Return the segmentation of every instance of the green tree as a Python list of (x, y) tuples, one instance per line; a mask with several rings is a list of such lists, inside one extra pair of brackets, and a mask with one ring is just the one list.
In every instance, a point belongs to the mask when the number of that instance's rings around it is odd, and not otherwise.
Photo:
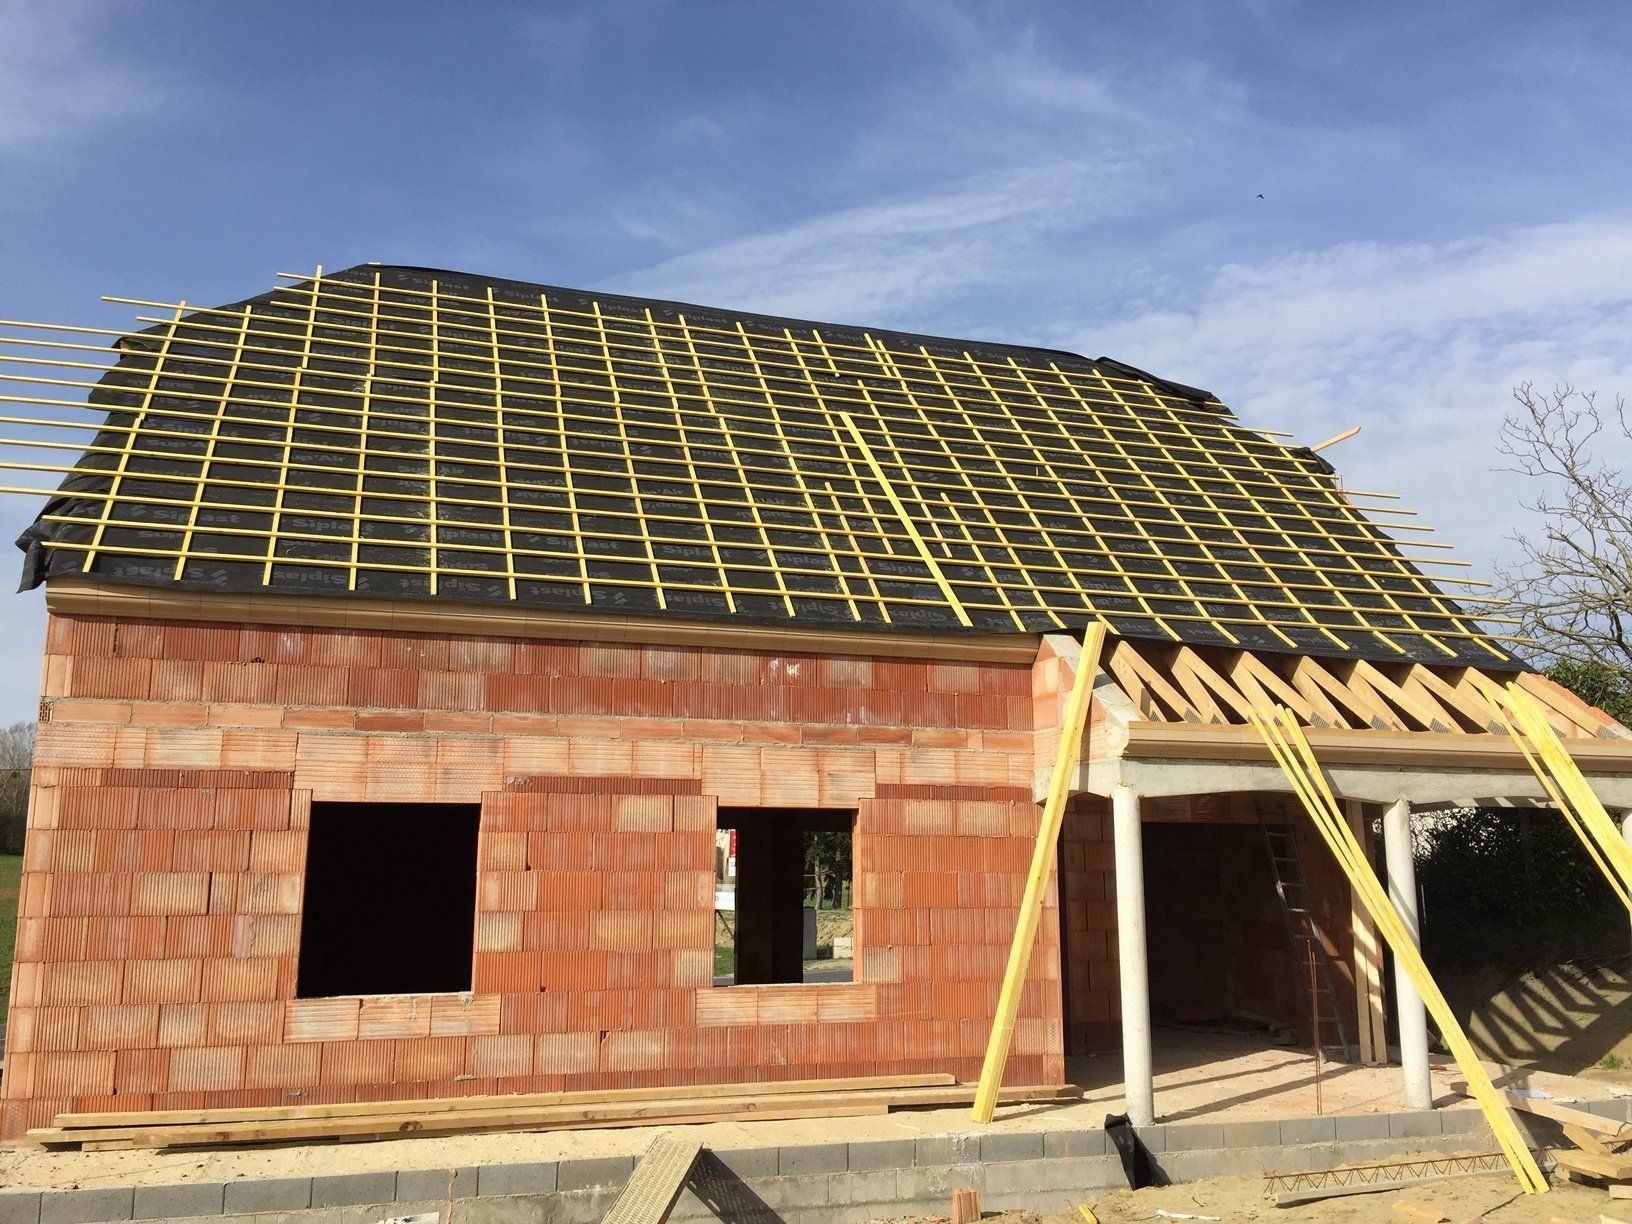
[(851, 835), (840, 832), (813, 832), (806, 834), (804, 842), (805, 873), (812, 883), (818, 909), (826, 902), (835, 909), (842, 905), (844, 884), (852, 875), (851, 850)]
[(1625, 673), (1603, 663), (1595, 661), (1560, 661), (1545, 673), (1556, 682), (1567, 688), (1588, 703), (1602, 710), (1623, 724), (1632, 726), (1632, 682)]
[(18, 854), (22, 852), (30, 786), (30, 778), (35, 736), (35, 723), (19, 722), (0, 729), (0, 853)]

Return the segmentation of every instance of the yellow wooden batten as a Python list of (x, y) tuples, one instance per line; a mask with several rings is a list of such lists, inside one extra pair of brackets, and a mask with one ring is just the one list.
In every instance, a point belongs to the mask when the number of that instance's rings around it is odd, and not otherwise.
[(1632, 913), (1632, 851), (1535, 698), (1513, 681), (1501, 688), (1487, 678), (1480, 677), (1481, 687), (1496, 714), (1553, 802), (1623, 905)]
[(1252, 720), (1355, 891), (1356, 896), (1416, 986), (1486, 1118), (1523, 1191), (1528, 1194), (1546, 1192), (1547, 1182), (1461, 1025), (1428, 970), (1413, 939), (1377, 877), (1335, 797), (1295, 715), (1282, 705), (1253, 710)]
[(1030, 868), (984, 1060), (973, 1110), (974, 1121), (986, 1124), (993, 1118), (1033, 950), (1066, 806), (1074, 784), (1096, 676), (1108, 628), (1104, 621), (1095, 621), (1086, 630), (1074, 680), (1064, 712), (1050, 787), (1040, 822)]
[[(101, 430), (89, 447), (30, 435), (20, 445), (84, 450), (93, 462), (76, 466), (1, 460), (0, 466), (77, 477), (36, 544), (66, 572), (149, 575), (155, 558), (183, 585), (251, 560), (264, 588), (437, 595), (443, 589), (492, 601), (811, 622), (1024, 631), (1109, 616), (1119, 631), (1196, 642), (1200, 624), (1229, 644), (1413, 659), (1507, 657), (1475, 612), (1453, 600), (1419, 566), (1463, 563), (1409, 554), (1364, 516), (1319, 460), (1246, 427), (1212, 399), (1115, 364), (1020, 348), (806, 324), (402, 268), (371, 266), (315, 276), (241, 304), (170, 312), (149, 335), (64, 327), (69, 337), (118, 336), (113, 366), (76, 360), (96, 350), (76, 339), (0, 334), (0, 380), (98, 389), (88, 403), (18, 394), (0, 400), (106, 412), (105, 423), (5, 417), (14, 426)], [(106, 373), (100, 384), (35, 374), (29, 361)], [(132, 411), (144, 384), (155, 389), (150, 408)]]

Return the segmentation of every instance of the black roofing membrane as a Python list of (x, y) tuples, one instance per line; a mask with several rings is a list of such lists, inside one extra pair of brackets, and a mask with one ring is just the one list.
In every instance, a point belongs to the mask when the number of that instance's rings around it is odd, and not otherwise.
[[(25, 588), (64, 574), (170, 589), (376, 597), (913, 633), (1006, 633), (1081, 627), (1098, 612), (1124, 637), (1400, 662), (1486, 664), (1512, 661), (1487, 638), (1425, 635), (1478, 632), (1468, 615), (1409, 564), (1382, 531), (1331, 497), (1330, 467), (1306, 451), (1268, 445), (1207, 394), (1112, 362), (1046, 350), (843, 327), (411, 268), (364, 265), (325, 277), (315, 313), (309, 283), (185, 317), (172, 336), (154, 327), (121, 343), (127, 351), (89, 397), (109, 418), (75, 469), (22, 538)], [(909, 528), (858, 454), (837, 413), (852, 415), (908, 510)], [(1096, 373), (1145, 383), (1090, 402), (1079, 397)], [(431, 292), (440, 295), (434, 332), (424, 305), (385, 290)], [(256, 322), (244, 345), (233, 312), (251, 309)], [(960, 624), (941, 580), (967, 609), (970, 626)], [(491, 289), (496, 328), (476, 313)]]

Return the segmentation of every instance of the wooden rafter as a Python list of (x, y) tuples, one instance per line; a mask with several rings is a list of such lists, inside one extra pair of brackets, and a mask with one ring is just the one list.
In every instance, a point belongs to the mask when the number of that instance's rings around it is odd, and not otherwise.
[(1632, 732), (1545, 677), (1529, 674), (1487, 672), (1467, 666), (1320, 658), (1217, 647), (1196, 647), (1123, 639), (1106, 648), (1104, 666), (1146, 723), (1200, 726), (1246, 726), (1251, 711), (1269, 703), (1287, 706), (1305, 727), (1325, 731), (1487, 736), (1507, 734), (1486, 696), (1491, 686), (1515, 680), (1535, 698), (1559, 734), (1569, 739), (1632, 738)]

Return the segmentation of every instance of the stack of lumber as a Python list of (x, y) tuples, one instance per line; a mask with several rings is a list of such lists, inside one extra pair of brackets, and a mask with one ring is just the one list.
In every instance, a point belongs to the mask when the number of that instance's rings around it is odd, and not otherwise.
[[(1519, 1092), (1504, 1090), (1506, 1082), (1521, 1078), (1515, 1073), (1498, 1082), (1498, 1094), (1509, 1108), (1549, 1119), (1560, 1124), (1564, 1136), (1574, 1147), (1555, 1147), (1551, 1153), (1558, 1166), (1578, 1177), (1609, 1182), (1632, 1182), (1632, 1123), (1624, 1123), (1565, 1104), (1548, 1096), (1523, 1095)], [(1455, 1091), (1467, 1096), (1467, 1085), (1462, 1081), (1451, 1084)], [(1529, 1089), (1522, 1091), (1546, 1093), (1548, 1089)], [(1566, 1080), (1570, 1077), (1552, 1077), (1556, 1080)]]
[[(52, 1127), (29, 1130), (27, 1139), (47, 1148), (76, 1148), (89, 1151), (362, 1141), (465, 1133), (581, 1129), (776, 1119), (864, 1116), (896, 1109), (970, 1105), (976, 1086), (957, 1083), (951, 1075), (915, 1075), (473, 1097), (387, 1102), (350, 1102), (319, 1105), (58, 1115)], [(1004, 1088), (999, 1099), (1005, 1102), (1052, 1100), (1081, 1096), (1073, 1085)]]

